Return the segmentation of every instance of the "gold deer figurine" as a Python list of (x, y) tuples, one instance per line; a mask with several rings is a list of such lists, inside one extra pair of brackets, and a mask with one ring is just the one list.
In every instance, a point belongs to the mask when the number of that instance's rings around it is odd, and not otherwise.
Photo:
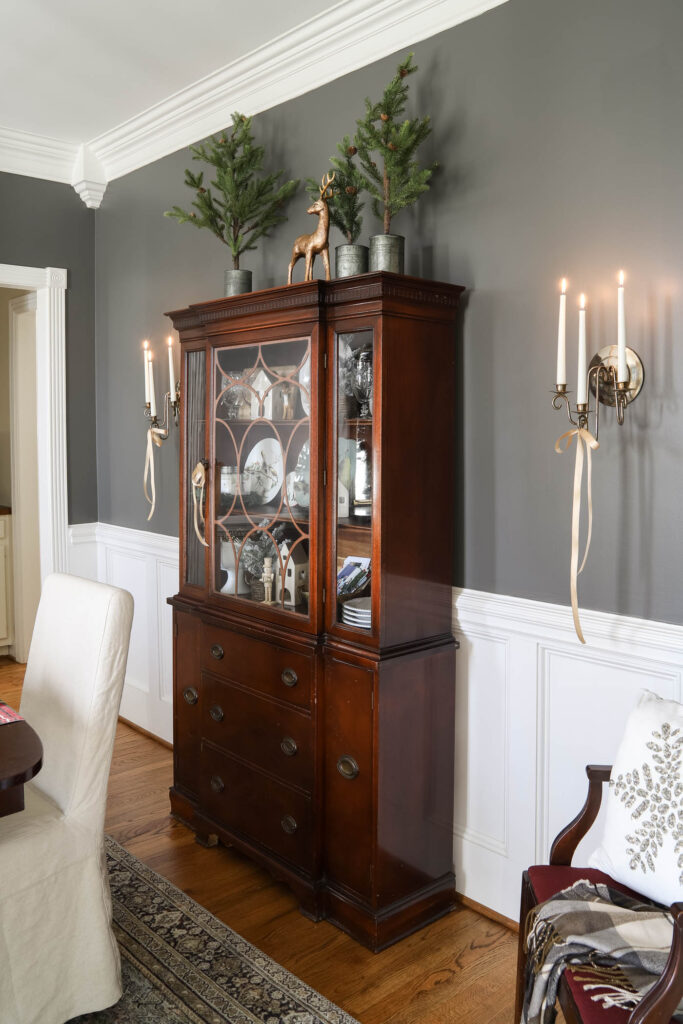
[(323, 176), (320, 191), (320, 198), (313, 203), (306, 211), (310, 214), (317, 214), (319, 218), (318, 226), (313, 233), (300, 235), (294, 242), (288, 273), (288, 284), (292, 284), (292, 272), (295, 264), (301, 257), (305, 257), (305, 272), (304, 281), (311, 281), (314, 261), (316, 255), (321, 253), (325, 269), (326, 280), (330, 281), (329, 244), (329, 212), (327, 200), (332, 197), (333, 193), (331, 186), (336, 176), (336, 172), (330, 177), (329, 173)]

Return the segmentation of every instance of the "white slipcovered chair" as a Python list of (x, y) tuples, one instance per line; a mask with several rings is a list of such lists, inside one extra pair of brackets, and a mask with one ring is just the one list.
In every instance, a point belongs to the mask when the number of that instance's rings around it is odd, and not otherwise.
[(111, 901), (104, 852), (103, 831), (108, 778), (127, 657), (133, 610), (132, 598), (126, 591), (75, 577), (56, 574), (46, 578), (37, 615), (19, 710), (43, 740), (43, 769), (25, 789), (25, 810), (0, 819), (0, 1021), (4, 1024), (62, 1024), (73, 1017), (113, 1005), (121, 996), (120, 958), (111, 926)]

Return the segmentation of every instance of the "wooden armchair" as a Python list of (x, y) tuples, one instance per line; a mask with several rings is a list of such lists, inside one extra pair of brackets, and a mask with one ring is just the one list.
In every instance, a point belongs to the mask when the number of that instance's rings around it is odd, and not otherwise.
[[(559, 833), (552, 845), (549, 865), (535, 866), (524, 872), (522, 880), (515, 1017), (515, 1024), (519, 1024), (523, 1004), (526, 955), (524, 949), (525, 923), (529, 912), (539, 903), (543, 902), (581, 878), (586, 878), (593, 882), (602, 882), (643, 900), (639, 894), (616, 882), (608, 875), (596, 869), (571, 867), (571, 862), (578, 843), (586, 835), (596, 818), (601, 804), (602, 784), (610, 779), (611, 765), (587, 765), (586, 770), (589, 783), (588, 793), (584, 806), (574, 820)], [(591, 1000), (590, 996), (574, 978), (571, 968), (565, 970), (558, 994), (559, 1002), (567, 1024), (668, 1024), (683, 995), (683, 903), (674, 903), (670, 909), (674, 920), (673, 943), (665, 969), (657, 983), (635, 1009), (605, 1008)]]

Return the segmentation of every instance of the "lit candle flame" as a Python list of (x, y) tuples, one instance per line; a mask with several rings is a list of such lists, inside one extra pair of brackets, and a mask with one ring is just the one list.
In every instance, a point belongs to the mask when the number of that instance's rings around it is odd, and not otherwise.
[(561, 290), (562, 294), (566, 294), (567, 290), (567, 287), (568, 283), (566, 278), (561, 279)]
[(579, 305), (581, 310), (584, 310), (586, 306), (586, 295), (583, 293), (581, 293), (579, 301)]
[(624, 272), (623, 270), (620, 270), (619, 275), (619, 285), (622, 286), (624, 285), (624, 281), (625, 277)]
[(172, 347), (173, 343), (173, 338), (170, 336), (168, 336), (167, 339), (167, 344), (169, 348)]
[(143, 348), (145, 351), (149, 349), (149, 342), (148, 340), (144, 340), (143, 343)]

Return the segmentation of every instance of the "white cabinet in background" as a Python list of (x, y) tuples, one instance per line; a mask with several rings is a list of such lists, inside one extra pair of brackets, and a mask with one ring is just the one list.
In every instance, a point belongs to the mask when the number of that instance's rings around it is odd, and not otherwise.
[(12, 526), (12, 515), (5, 514), (0, 516), (0, 655), (8, 653), (9, 646), (13, 643), (13, 599), (12, 576), (12, 548), (11, 544)]

